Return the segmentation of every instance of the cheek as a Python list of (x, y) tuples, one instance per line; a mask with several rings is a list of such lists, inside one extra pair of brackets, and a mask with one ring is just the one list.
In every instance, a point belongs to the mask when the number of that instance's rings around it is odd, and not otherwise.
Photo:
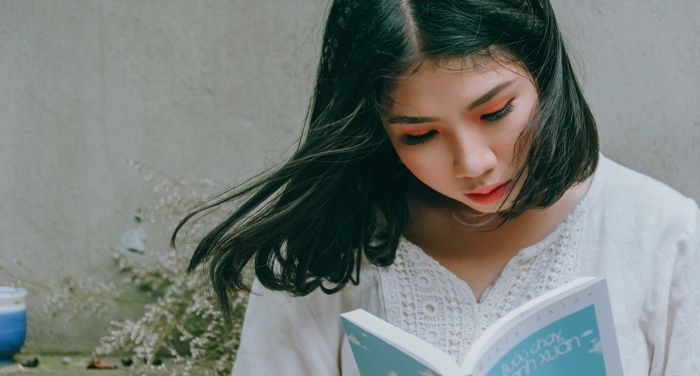
[(448, 186), (452, 180), (451, 175), (451, 164), (449, 158), (438, 150), (430, 148), (425, 148), (422, 150), (416, 150), (408, 151), (404, 149), (398, 151), (400, 157), (407, 169), (420, 180), (425, 184), (437, 190), (441, 190), (440, 186)]
[(519, 111), (509, 120), (509, 124), (498, 129), (499, 131), (494, 135), (497, 139), (493, 144), (496, 152), (500, 160), (511, 160), (514, 154), (517, 141), (521, 134), (525, 131), (530, 115), (527, 111)]

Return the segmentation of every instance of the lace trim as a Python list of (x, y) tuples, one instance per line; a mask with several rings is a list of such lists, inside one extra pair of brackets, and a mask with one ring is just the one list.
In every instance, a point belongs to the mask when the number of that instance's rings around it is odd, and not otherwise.
[(582, 231), (586, 197), (553, 232), (540, 242), (523, 249), (510, 260), (489, 290), (485, 293), (481, 303), (477, 304), (469, 285), (428, 255), (418, 246), (402, 237), (393, 264), (385, 268), (380, 268), (380, 277), (388, 322), (431, 343), (449, 354), (459, 363), (465, 357), (473, 342), (487, 328), (509, 311), (529, 300), (572, 280), (577, 266)]

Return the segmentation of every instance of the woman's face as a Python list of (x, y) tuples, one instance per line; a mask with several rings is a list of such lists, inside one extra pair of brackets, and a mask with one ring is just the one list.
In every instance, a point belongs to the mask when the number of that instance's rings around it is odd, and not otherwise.
[[(398, 155), (404, 164), (422, 183), (443, 195), (482, 213), (492, 213), (497, 211), (516, 172), (514, 149), (516, 141), (525, 127), (538, 102), (537, 91), (527, 70), (515, 63), (491, 62), (475, 67), (464, 68), (460, 60), (438, 65), (426, 63), (416, 73), (404, 76), (390, 94), (393, 103), (389, 111), (382, 115), (383, 124)], [(501, 210), (508, 209), (521, 188), (522, 183), (518, 183)]]

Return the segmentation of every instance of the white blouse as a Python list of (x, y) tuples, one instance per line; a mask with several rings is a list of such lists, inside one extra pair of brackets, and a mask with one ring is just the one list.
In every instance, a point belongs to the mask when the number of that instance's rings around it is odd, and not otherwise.
[(407, 239), (401, 238), (394, 263), (383, 269), (365, 262), (362, 266), (359, 286), (349, 285), (338, 293), (329, 295), (316, 291), (304, 297), (293, 297), (285, 293), (267, 290), (256, 279), (246, 312), (240, 346), (234, 368), (233, 375), (359, 375), (338, 314), (358, 308), (362, 308), (435, 345), (460, 362), (476, 338), (489, 326), (518, 305), (580, 276), (607, 276), (623, 367), (626, 375), (691, 375), (700, 371), (700, 210), (695, 202), (660, 182), (615, 163), (602, 155), (588, 192), (562, 223), (541, 241), (522, 250), (512, 258), (478, 304), (468, 285)]

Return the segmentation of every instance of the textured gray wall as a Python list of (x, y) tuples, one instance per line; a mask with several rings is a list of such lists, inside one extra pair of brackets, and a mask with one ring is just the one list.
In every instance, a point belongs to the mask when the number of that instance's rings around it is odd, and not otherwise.
[[(169, 1), (0, 1), (0, 194), (0, 265), (14, 273), (48, 283), (67, 277), (110, 279), (110, 248), (129, 225), (134, 210), (153, 197), (127, 159), (142, 161), (175, 177), (233, 182), (281, 159), (300, 130), (312, 79), (326, 1), (251, 0)], [(553, 0), (557, 15), (581, 74), (584, 91), (598, 120), (603, 150), (608, 156), (663, 181), (699, 201), (700, 197), (700, 76), (697, 72), (700, 59), (700, 3), (694, 0), (661, 1), (641, 0)], [(77, 318), (67, 325), (44, 316), (39, 309), (47, 295), (41, 291), (30, 298), (30, 349), (68, 351), (92, 348), (118, 310), (104, 318)], [(162, 229), (150, 242), (164, 248), (168, 229)], [(0, 282), (15, 281), (0, 272)], [(14, 259), (25, 267), (14, 266)]]
[(700, 2), (693, 0), (660, 1), (656, 0), (552, 0), (560, 24), (582, 68), (584, 91), (598, 122), (602, 149), (605, 154), (623, 164), (663, 181), (696, 201), (700, 200), (700, 74), (698, 70), (700, 66)]
[[(149, 205), (150, 187), (127, 159), (142, 161), (173, 177), (194, 180), (209, 178), (224, 182), (234, 182), (274, 162), (289, 149), (291, 139), (300, 131), (311, 82), (324, 8), (324, 1), (43, 1), (0, 1), (0, 152), (0, 240), (0, 264), (13, 269), (14, 258), (27, 267), (14, 267), (13, 272), (49, 283), (67, 277), (107, 280), (112, 269), (110, 246), (118, 245), (120, 236), (130, 225), (135, 208)], [(40, 309), (47, 295), (42, 292), (29, 300), (29, 348), (67, 351), (91, 348), (105, 332), (107, 319), (119, 317), (118, 313), (95, 319), (77, 317), (66, 326), (61, 320), (47, 320)], [(150, 237), (148, 245), (165, 249), (169, 227)], [(0, 281), (14, 281), (0, 272)]]

